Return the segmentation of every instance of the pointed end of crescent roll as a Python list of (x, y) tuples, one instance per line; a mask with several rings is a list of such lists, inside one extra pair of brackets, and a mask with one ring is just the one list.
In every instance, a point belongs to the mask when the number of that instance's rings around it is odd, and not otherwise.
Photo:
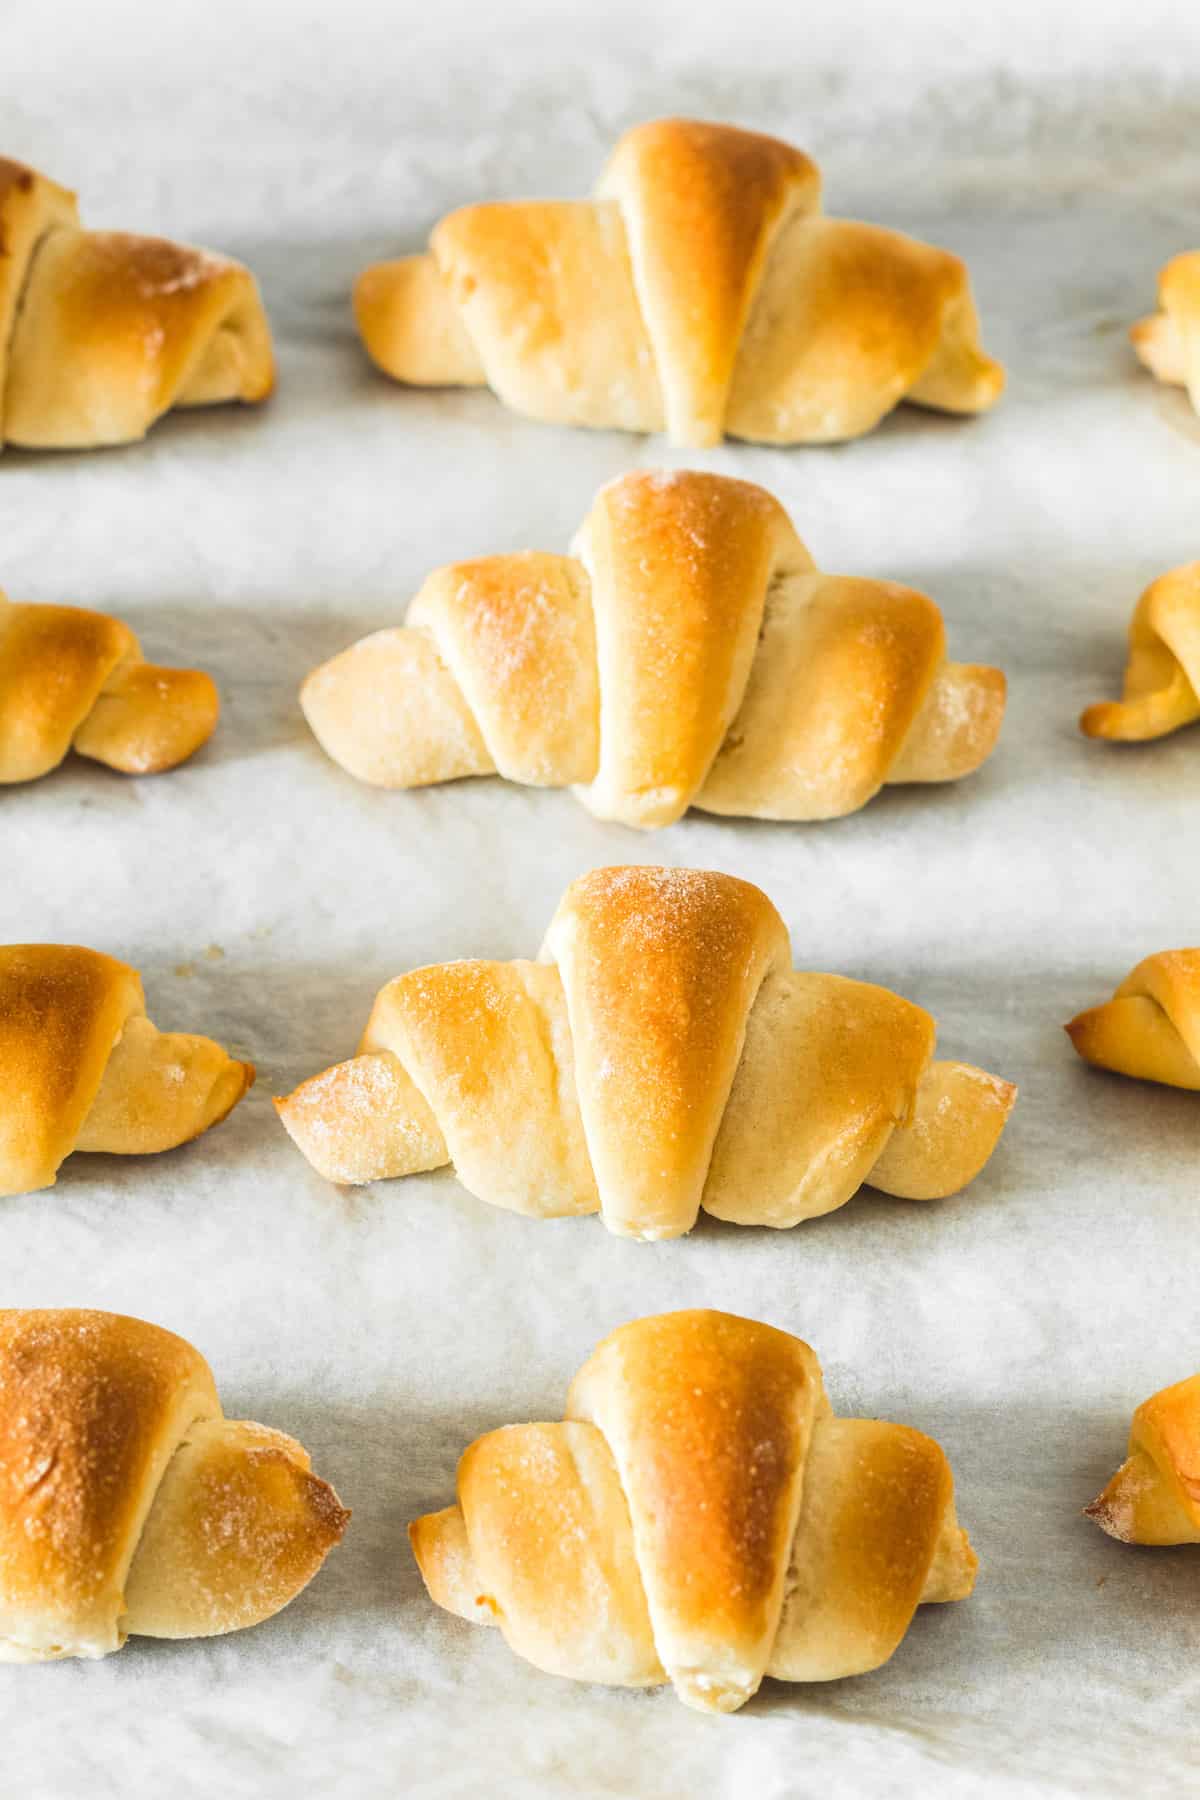
[(498, 1622), (493, 1606), (481, 1593), (480, 1577), (473, 1561), (462, 1511), (456, 1504), (436, 1512), (421, 1516), (409, 1525), (408, 1532), (411, 1548), (430, 1598), (440, 1607), (470, 1622), (494, 1626)]
[(1083, 1509), (1083, 1514), (1113, 1538), (1128, 1544), (1163, 1546), (1194, 1543), (1200, 1540), (1194, 1505), (1175, 1480), (1166, 1478), (1152, 1457), (1143, 1448), (1134, 1448), (1095, 1501)]
[(207, 742), (215, 729), (220, 711), (219, 693), (210, 677), (201, 671), (164, 668), (138, 662), (115, 673), (74, 735), (73, 746), (77, 753), (128, 775), (158, 774), (179, 766)]
[(1078, 1055), (1091, 1065), (1124, 1075), (1193, 1091), (1200, 1091), (1200, 1068), (1162, 1006), (1146, 994), (1120, 993), (1111, 1000), (1080, 1013), (1063, 1027)]
[[(210, 1089), (202, 1110), (195, 1119), (194, 1126), (180, 1142), (191, 1141), (225, 1120), (239, 1104), (256, 1082), (257, 1072), (254, 1064), (227, 1057), (221, 1047), (214, 1044), (211, 1049), (224, 1059)], [(209, 1044), (209, 1040), (188, 1038), (182, 1034), (161, 1034), (165, 1043), (186, 1042)]]
[(945, 662), (939, 670), (887, 778), (888, 784), (941, 782), (959, 779), (977, 770), (995, 749), (1004, 717), (1008, 683), (1003, 672), (995, 667)]
[[(1093, 1066), (1122, 1073), (1125, 1058), (1125, 1034), (1121, 1028), (1121, 1014), (1125, 1009), (1125, 1003), (1110, 1000), (1081, 1012), (1065, 1024), (1063, 1028), (1078, 1056)], [(1132, 1030), (1137, 1021), (1132, 1011), (1127, 1022)], [(1153, 1004), (1143, 1000), (1137, 1010)]]
[(1131, 1497), (1127, 1492), (1123, 1476), (1128, 1465), (1123, 1465), (1099, 1496), (1082, 1510), (1082, 1515), (1089, 1519), (1109, 1536), (1126, 1543), (1135, 1542)]
[(1142, 742), (1156, 739), (1195, 722), (1197, 717), (1197, 698), (1181, 670), (1177, 678), (1165, 688), (1118, 702), (1099, 702), (1087, 707), (1079, 719), (1080, 730), (1089, 738), (1113, 742)]
[(1129, 334), (1130, 341), (1139, 360), (1158, 380), (1171, 385), (1184, 385), (1186, 381), (1186, 361), (1184, 344), (1175, 322), (1165, 313), (1160, 311), (1143, 318), (1130, 327)]
[(901, 1199), (924, 1200), (948, 1198), (969, 1184), (987, 1163), (997, 1145), (1019, 1093), (1014, 1084), (971, 1065), (940, 1060), (929, 1065), (919, 1085), (913, 1120), (894, 1131), (883, 1153), (868, 1176), (868, 1184)]
[(942, 1520), (933, 1558), (920, 1597), (922, 1603), (952, 1603), (969, 1597), (974, 1590), (979, 1568), (979, 1559), (966, 1530), (959, 1525), (952, 1493)]
[(1155, 734), (1143, 731), (1131, 733), (1127, 728), (1126, 716), (1129, 710), (1120, 702), (1097, 702), (1087, 707), (1079, 718), (1079, 730), (1089, 738), (1112, 741), (1128, 741), (1132, 738), (1144, 738)]
[(988, 407), (1001, 397), (1007, 387), (1007, 373), (1005, 367), (997, 361), (987, 357), (981, 357), (981, 365), (978, 389), (981, 407)]
[(427, 631), (397, 626), (367, 636), (309, 674), (299, 694), (306, 720), (325, 752), (351, 775), (371, 785), (399, 789), (423, 786), (475, 775), (495, 773), (496, 766), (462, 692)]
[(109, 1057), (98, 1089), (74, 1145), (78, 1150), (130, 1155), (156, 1154), (194, 1140), (229, 1116), (255, 1081), (254, 1065), (232, 1058), (216, 1041), (197, 1034), (160, 1032), (144, 1014), (129, 1018)]
[(257, 283), (249, 270), (229, 259), (200, 251), (190, 253), (199, 269), (219, 269), (227, 291), (227, 305), (222, 317), (192, 362), (175, 393), (173, 404), (183, 407), (201, 407), (234, 402), (258, 405), (273, 393), (276, 381), (276, 366), (270, 327)]
[(436, 1169), (449, 1161), (448, 1151), (430, 1108), (396, 1057), (387, 1052), (363, 1054), (308, 1079), (287, 1096), (274, 1099), (275, 1110), (286, 1131), (309, 1162), (325, 1179), (340, 1185), (354, 1185)]
[(168, 1639), (209, 1636), (251, 1626), (277, 1613), (301, 1592), (342, 1537), (351, 1517), (331, 1486), (313, 1474), (307, 1451), (288, 1435), (249, 1421), (218, 1419), (195, 1424), (170, 1461), (147, 1518), (126, 1583), (123, 1632)]
[(1004, 366), (979, 349), (972, 348), (963, 354), (956, 370), (956, 380), (952, 393), (941, 398), (940, 405), (943, 410), (972, 415), (987, 411), (1001, 398), (1007, 385), (1007, 375)]
[(968, 295), (964, 297), (947, 319), (941, 341), (931, 362), (906, 397), (916, 404), (959, 415), (975, 415), (989, 410), (1003, 394), (1007, 381), (1005, 367), (985, 353), (978, 342), (978, 321)]
[(257, 1077), (256, 1066), (252, 1063), (231, 1059), (228, 1069), (213, 1090), (213, 1116), (201, 1130), (222, 1122), (236, 1107), (255, 1084)]
[(1160, 322), (1165, 315), (1156, 313), (1144, 316), (1132, 324), (1128, 329), (1128, 339), (1142, 360), (1146, 360), (1144, 354), (1160, 331)]
[(486, 386), (484, 370), (431, 254), (395, 259), (368, 267), (356, 279), (353, 292), (354, 313), (360, 336), (373, 363), (393, 379), (413, 386)]

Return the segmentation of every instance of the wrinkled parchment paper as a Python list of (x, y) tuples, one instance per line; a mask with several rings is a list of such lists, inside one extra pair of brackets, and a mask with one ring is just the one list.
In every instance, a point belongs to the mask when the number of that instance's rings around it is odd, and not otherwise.
[[(161, 1025), (210, 1032), (259, 1064), (259, 1084), (230, 1122), (187, 1149), (149, 1161), (75, 1157), (54, 1191), (2, 1204), (3, 1302), (125, 1309), (182, 1331), (211, 1358), (227, 1409), (297, 1433), (355, 1513), (347, 1539), (300, 1601), (262, 1629), (202, 1643), (134, 1643), (109, 1663), (6, 1669), (0, 1677), (0, 1787), (30, 1800), (89, 1794), (618, 1797), (1180, 1793), (1195, 1782), (1200, 1552), (1124, 1550), (1078, 1516), (1120, 1458), (1133, 1404), (1200, 1365), (1195, 1288), (1200, 1101), (1084, 1070), (1059, 1028), (1149, 951), (1197, 941), (1199, 736), (1121, 751), (1086, 742), (1074, 725), (1083, 703), (1117, 692), (1128, 615), (1148, 579), (1200, 553), (1200, 427), (1183, 398), (1139, 374), (1124, 340), (1164, 258), (1196, 241), (1197, 117), (1185, 86), (1200, 34), (1165, 3), (1049, 7), (891, 9), (859, 0), (808, 9), (617, 1), (583, 17), (549, 5), (89, 7), (44, 1), (5, 16), (2, 146), (79, 187), (89, 223), (168, 232), (242, 254), (260, 275), (280, 345), (280, 392), (262, 411), (174, 417), (130, 451), (0, 458), (0, 582), (15, 596), (109, 607), (134, 623), (152, 657), (211, 669), (226, 705), (214, 743), (177, 775), (134, 783), (82, 762), (0, 798), (0, 939), (82, 940), (138, 964)], [(478, 197), (586, 191), (621, 127), (667, 109), (743, 119), (804, 143), (825, 167), (828, 204), (944, 242), (970, 259), (989, 348), (1011, 365), (1011, 394), (987, 420), (961, 423), (905, 409), (871, 439), (840, 449), (776, 452), (729, 446), (702, 461), (775, 490), (823, 567), (916, 584), (945, 609), (952, 656), (1003, 665), (1012, 695), (1000, 750), (979, 777), (943, 790), (896, 790), (841, 824), (792, 828), (693, 817), (654, 838), (595, 823), (569, 797), (482, 781), (406, 796), (356, 786), (310, 740), (294, 698), (304, 672), (366, 630), (397, 621), (429, 566), (487, 550), (564, 548), (598, 484), (630, 466), (687, 461), (654, 442), (541, 428), (508, 415), (486, 394), (407, 394), (372, 374), (352, 337), (347, 290), (364, 262), (419, 244), (441, 210)], [(449, 1174), (357, 1191), (335, 1191), (309, 1170), (274, 1119), (269, 1096), (352, 1050), (376, 986), (405, 967), (460, 955), (533, 955), (563, 886), (587, 867), (625, 859), (714, 866), (758, 881), (788, 918), (797, 961), (894, 985), (937, 1014), (943, 1048), (1019, 1081), (1023, 1096), (1001, 1150), (967, 1193), (924, 1207), (870, 1195), (786, 1235), (703, 1222), (690, 1239), (655, 1247), (612, 1240), (595, 1220), (527, 1223), (470, 1199)], [(799, 1332), (818, 1349), (838, 1409), (908, 1420), (945, 1443), (983, 1570), (971, 1602), (921, 1613), (891, 1665), (862, 1679), (794, 1690), (773, 1683), (737, 1718), (706, 1720), (657, 1695), (588, 1689), (544, 1677), (427, 1601), (407, 1551), (404, 1522), (451, 1497), (457, 1452), (492, 1424), (559, 1414), (567, 1381), (596, 1339), (627, 1316), (694, 1303), (740, 1310)]]

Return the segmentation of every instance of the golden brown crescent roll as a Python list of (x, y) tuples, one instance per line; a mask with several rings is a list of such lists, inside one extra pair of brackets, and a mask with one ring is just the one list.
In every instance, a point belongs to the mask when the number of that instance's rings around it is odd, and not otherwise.
[(905, 1199), (944, 1198), (969, 1182), (991, 1156), (1015, 1098), (1015, 1087), (966, 1064), (932, 1061), (935, 1023), (923, 1010), (880, 987), (835, 976), (793, 971), (787, 927), (763, 892), (726, 874), (635, 866), (598, 870), (574, 882), (559, 905), (538, 962), (463, 961), (420, 969), (391, 981), (377, 996), (357, 1057), (307, 1081), (276, 1105), (284, 1125), (312, 1165), (333, 1182), (358, 1183), (453, 1165), (464, 1187), (488, 1202), (541, 1219), (599, 1211), (613, 1233), (654, 1241), (688, 1232), (702, 1208), (730, 1222), (786, 1227), (843, 1206), (864, 1182)]
[(1154, 582), (1141, 596), (1132, 619), (1122, 702), (1099, 702), (1085, 709), (1080, 721), (1081, 730), (1090, 737), (1119, 741), (1139, 741), (1161, 737), (1200, 718), (1200, 562), (1179, 567)]
[(191, 756), (213, 734), (219, 713), (218, 693), (210, 677), (200, 671), (170, 669), (145, 663), (137, 637), (127, 625), (106, 615), (66, 606), (13, 603), (0, 591), (0, 784), (33, 780), (58, 766), (71, 749), (127, 774), (152, 774), (171, 769)]
[(273, 387), (274, 369), (270, 331), (254, 277), (242, 265), (222, 256), (159, 239), (81, 229), (74, 194), (26, 166), (0, 157), (0, 441), (35, 448), (90, 448), (137, 441), (170, 408), (264, 399)]
[(1005, 708), (1005, 677), (994, 668), (948, 662), (942, 614), (926, 596), (890, 582), (821, 575), (776, 499), (754, 484), (708, 473), (640, 472), (621, 477), (600, 490), (568, 557), (533, 552), (488, 557), (435, 570), (409, 607), (406, 625), (371, 634), (309, 675), (301, 690), (302, 709), (325, 751), (352, 774), (376, 785), (404, 788), (493, 773), (530, 786), (572, 786), (591, 813), (643, 829), (670, 824), (693, 806), (714, 813), (793, 821), (835, 818), (863, 807), (885, 783), (949, 781), (976, 770), (994, 748)]
[(1091, 1064), (1126, 1075), (1187, 1089), (1200, 1090), (1200, 949), (1184, 949), (1153, 954), (1139, 963), (1117, 989), (1111, 1000), (1080, 1014), (1064, 1027), (1079, 1055)]
[(1129, 332), (1140, 361), (1162, 382), (1187, 388), (1193, 407), (1200, 413), (1200, 250), (1175, 256), (1160, 272), (1158, 285), (1159, 311), (1137, 322)]
[(565, 1422), (509, 1426), (476, 1439), (458, 1463), (457, 1504), (414, 1521), (409, 1538), (433, 1601), (473, 1622), (498, 1626), (512, 1650), (548, 1673), (619, 1686), (673, 1685), (680, 1700), (698, 1710), (730, 1713), (754, 1696), (765, 1674), (787, 1681), (831, 1680), (876, 1669), (898, 1648), (920, 1603), (960, 1600), (972, 1592), (978, 1561), (956, 1519), (952, 1471), (940, 1446), (909, 1426), (833, 1416), (813, 1350), (782, 1330), (721, 1312), (695, 1310), (642, 1318), (611, 1333), (570, 1384)]
[(53, 1186), (60, 1165), (74, 1150), (136, 1155), (167, 1150), (200, 1135), (230, 1112), (254, 1081), (254, 1066), (232, 1059), (222, 1047), (204, 1036), (159, 1032), (147, 1017), (141, 978), (134, 969), (102, 953), (75, 946), (36, 944), (0, 946), (0, 1195), (18, 1194)]
[(958, 414), (986, 411), (1004, 388), (1004, 370), (982, 352), (968, 274), (959, 258), (889, 230), (820, 215), (820, 172), (805, 154), (776, 139), (724, 125), (670, 118), (641, 125), (620, 138), (592, 200), (469, 205), (445, 217), (432, 233), (430, 253), (371, 266), (358, 277), (354, 297), (356, 318), (368, 354), (387, 375), (417, 385), (489, 386), (515, 411), (549, 422), (642, 432), (666, 431), (680, 445), (710, 446), (729, 436), (775, 444), (831, 442), (867, 433), (903, 399)]
[(209, 1365), (193, 1347), (169, 1331), (133, 1318), (96, 1310), (0, 1310), (0, 1662), (36, 1662), (75, 1656), (97, 1659), (121, 1648), (129, 1635), (174, 1638), (210, 1636), (256, 1624), (280, 1611), (306, 1586), (341, 1537), (350, 1516), (330, 1486), (312, 1474), (308, 1454), (294, 1439), (256, 1423), (224, 1419)]
[(1123, 1542), (1147, 1545), (1173, 1545), (1200, 1542), (1200, 1374), (1159, 1391), (1135, 1410), (1126, 1459), (1098, 1498), (1084, 1511), (1109, 1534)]

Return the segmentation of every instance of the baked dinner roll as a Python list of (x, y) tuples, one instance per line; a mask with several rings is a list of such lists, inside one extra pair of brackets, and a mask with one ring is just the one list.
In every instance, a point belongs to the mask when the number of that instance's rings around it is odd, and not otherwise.
[(1200, 949), (1184, 949), (1153, 954), (1139, 963), (1116, 990), (1113, 999), (1079, 1014), (1064, 1027), (1079, 1055), (1091, 1064), (1125, 1075), (1187, 1089), (1200, 1090)]
[(1135, 324), (1129, 332), (1138, 357), (1157, 379), (1165, 383), (1185, 387), (1194, 408), (1200, 412), (1200, 250), (1176, 256), (1160, 272), (1158, 284), (1159, 310)]
[(102, 953), (75, 946), (36, 944), (0, 946), (0, 1195), (13, 1195), (53, 1186), (60, 1165), (74, 1150), (136, 1155), (168, 1150), (203, 1133), (231, 1111), (254, 1081), (254, 1066), (232, 1059), (222, 1047), (206, 1037), (160, 1031), (147, 1019), (141, 978), (134, 969)]
[(280, 1611), (306, 1586), (341, 1537), (350, 1516), (330, 1486), (312, 1474), (308, 1455), (296, 1440), (259, 1424), (224, 1419), (210, 1368), (196, 1349), (169, 1331), (133, 1318), (98, 1311), (5, 1309), (0, 1314), (0, 1658), (11, 1663), (101, 1657), (121, 1648), (130, 1634), (170, 1639), (209, 1636), (252, 1626)]
[(97, 448), (138, 440), (170, 408), (264, 399), (273, 387), (274, 367), (269, 327), (254, 278), (243, 266), (222, 256), (159, 239), (81, 229), (74, 194), (23, 164), (0, 158), (0, 441), (35, 448)]
[(594, 815), (644, 829), (673, 823), (693, 805), (708, 812), (790, 821), (831, 819), (861, 808), (885, 783), (950, 781), (976, 770), (995, 746), (1005, 706), (1005, 677), (995, 668), (948, 662), (942, 614), (926, 596), (890, 582), (821, 575), (776, 499), (756, 485), (714, 474), (637, 472), (601, 488), (568, 557), (534, 552), (493, 556), (435, 570), (410, 605), (406, 625), (372, 634), (310, 674), (300, 704), (325, 751), (358, 779), (400, 789), (493, 772), (529, 786), (571, 786)]
[(1161, 1390), (1135, 1409), (1126, 1459), (1098, 1498), (1084, 1511), (1108, 1534), (1124, 1542), (1146, 1545), (1174, 1545), (1200, 1542), (1200, 1374)]
[(960, 1600), (972, 1592), (978, 1561), (955, 1517), (953, 1474), (936, 1442), (905, 1425), (833, 1416), (814, 1351), (784, 1331), (728, 1314), (697, 1309), (644, 1318), (619, 1328), (601, 1343), (570, 1384), (564, 1422), (512, 1425), (476, 1439), (458, 1463), (457, 1504), (415, 1520), (409, 1530), (414, 1552), (432, 1600), (471, 1622), (498, 1626), (512, 1650), (547, 1673), (619, 1686), (653, 1686), (670, 1680), (682, 1702), (700, 1711), (731, 1712), (753, 1697), (765, 1674), (787, 1681), (825, 1681), (875, 1670), (897, 1650), (920, 1603)]
[(1090, 737), (1118, 741), (1139, 741), (1163, 736), (1200, 718), (1200, 566), (1200, 562), (1179, 567), (1154, 582), (1141, 596), (1131, 622), (1123, 698), (1121, 702), (1099, 702), (1087, 708), (1080, 719), (1081, 730)]
[(787, 927), (763, 892), (726, 874), (636, 866), (598, 870), (574, 882), (559, 905), (538, 962), (458, 961), (401, 975), (378, 993), (357, 1057), (309, 1080), (276, 1105), (283, 1123), (308, 1160), (330, 1181), (360, 1183), (453, 1165), (464, 1187), (491, 1203), (540, 1219), (594, 1212), (618, 1235), (654, 1240), (686, 1233), (703, 1210), (734, 1223), (787, 1227), (845, 1205), (864, 1181), (901, 1198), (932, 1199), (958, 1192), (989, 1160), (1016, 1096), (1013, 1085), (960, 1062), (933, 1062), (935, 1023), (922, 1009), (872, 984), (792, 970)]
[(191, 756), (213, 734), (219, 713), (218, 691), (207, 673), (154, 666), (145, 662), (137, 637), (127, 625), (106, 615), (66, 606), (13, 603), (0, 591), (0, 784), (31, 781), (57, 767), (71, 750), (127, 774), (154, 774), (173, 768)]
[(374, 363), (395, 379), (417, 385), (489, 386), (519, 413), (554, 423), (669, 434), (674, 443), (702, 448), (726, 435), (774, 444), (831, 442), (867, 433), (903, 399), (958, 414), (986, 411), (1004, 388), (1003, 369), (983, 353), (966, 267), (957, 257), (889, 230), (820, 215), (820, 174), (807, 155), (775, 139), (725, 125), (669, 118), (638, 126), (619, 141), (592, 200), (477, 204), (449, 214), (432, 233), (429, 254), (374, 265), (359, 276), (353, 300), (360, 333)]

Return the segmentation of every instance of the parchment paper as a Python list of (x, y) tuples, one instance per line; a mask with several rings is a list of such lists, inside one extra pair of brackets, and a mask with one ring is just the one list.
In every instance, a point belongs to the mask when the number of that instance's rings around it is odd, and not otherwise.
[[(81, 762), (0, 798), (0, 938), (84, 941), (136, 963), (162, 1026), (209, 1031), (257, 1062), (260, 1082), (230, 1122), (187, 1149), (149, 1161), (74, 1157), (54, 1190), (2, 1205), (3, 1302), (101, 1305), (158, 1320), (192, 1338), (213, 1363), (227, 1410), (294, 1431), (355, 1512), (345, 1543), (293, 1608), (261, 1629), (203, 1643), (134, 1643), (110, 1662), (6, 1670), (0, 1678), (0, 1788), (29, 1800), (101, 1795), (740, 1796), (1180, 1793), (1195, 1784), (1200, 1552), (1125, 1550), (1078, 1516), (1121, 1457), (1132, 1406), (1200, 1365), (1196, 1302), (1198, 1100), (1085, 1070), (1059, 1029), (1151, 950), (1196, 942), (1198, 734), (1126, 751), (1087, 743), (1075, 729), (1081, 705), (1117, 691), (1129, 612), (1148, 579), (1200, 553), (1200, 427), (1183, 398), (1140, 374), (1124, 341), (1164, 258), (1198, 240), (1197, 26), (1168, 4), (1048, 6), (777, 9), (620, 1), (583, 16), (547, 5), (91, 7), (58, 3), (7, 9), (0, 72), (4, 147), (79, 187), (89, 223), (168, 232), (242, 254), (260, 274), (281, 351), (279, 396), (263, 410), (174, 417), (129, 451), (0, 458), (0, 580), (13, 596), (110, 607), (141, 630), (149, 655), (212, 670), (226, 705), (213, 745), (177, 775), (134, 783)], [(987, 420), (959, 423), (905, 408), (868, 441), (784, 454), (731, 446), (701, 460), (776, 491), (823, 567), (916, 584), (945, 609), (953, 656), (1003, 665), (1012, 695), (1000, 749), (979, 777), (943, 790), (896, 790), (841, 824), (791, 828), (694, 818), (654, 837), (596, 824), (569, 797), (477, 781), (404, 797), (361, 788), (321, 755), (294, 701), (303, 673), (366, 630), (394, 622), (431, 565), (480, 552), (565, 546), (600, 482), (633, 465), (687, 463), (655, 441), (550, 430), (509, 416), (486, 394), (406, 393), (371, 373), (352, 336), (347, 291), (367, 260), (418, 245), (441, 210), (488, 195), (586, 192), (621, 127), (665, 110), (738, 118), (803, 142), (824, 165), (828, 207), (911, 229), (969, 258), (990, 349), (1010, 364), (1011, 393)], [(868, 1196), (786, 1235), (703, 1223), (688, 1240), (644, 1248), (609, 1238), (596, 1220), (527, 1223), (470, 1199), (448, 1175), (346, 1193), (312, 1174), (274, 1119), (269, 1097), (352, 1050), (377, 985), (408, 966), (459, 955), (532, 955), (566, 882), (588, 867), (631, 859), (724, 868), (759, 882), (788, 918), (798, 963), (886, 982), (937, 1014), (943, 1048), (1019, 1081), (1023, 1096), (1001, 1150), (964, 1195), (927, 1207)], [(983, 1571), (973, 1600), (921, 1613), (892, 1663), (864, 1679), (792, 1689), (772, 1683), (735, 1719), (698, 1718), (665, 1693), (627, 1694), (554, 1681), (429, 1604), (407, 1552), (404, 1522), (451, 1497), (458, 1451), (492, 1424), (559, 1415), (567, 1381), (598, 1337), (628, 1316), (694, 1303), (726, 1306), (798, 1331), (819, 1351), (837, 1407), (915, 1423), (946, 1445)]]

